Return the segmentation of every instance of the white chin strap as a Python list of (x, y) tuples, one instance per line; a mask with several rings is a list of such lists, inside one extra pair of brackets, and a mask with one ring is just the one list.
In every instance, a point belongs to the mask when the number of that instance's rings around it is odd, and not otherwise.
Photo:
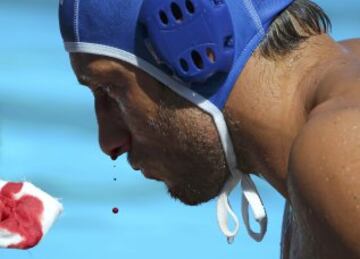
[[(218, 199), (217, 206), (217, 213), (218, 223), (222, 231), (227, 238), (228, 243), (232, 244), (239, 230), (239, 222), (238, 218), (232, 209), (229, 199), (229, 196), (233, 190), (238, 184), (240, 182), (242, 190), (242, 214), (245, 225), (250, 236), (255, 240), (259, 242), (262, 240), (267, 230), (267, 218), (265, 209), (255, 185), (249, 175), (245, 175), (238, 170), (233, 170), (237, 172), (232, 175), (224, 187), (224, 188)], [(255, 218), (260, 227), (260, 232), (253, 231), (250, 225), (249, 218), (249, 204), (251, 208)], [(234, 223), (233, 231), (229, 229), (229, 224), (228, 219), (230, 215)]]

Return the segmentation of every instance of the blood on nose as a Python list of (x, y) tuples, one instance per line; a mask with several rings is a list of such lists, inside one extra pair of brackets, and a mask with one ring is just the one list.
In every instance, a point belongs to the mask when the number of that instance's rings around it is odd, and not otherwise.
[(113, 150), (110, 155), (111, 159), (115, 161), (118, 157), (122, 155), (121, 152), (122, 149), (120, 148), (116, 148), (118, 149)]
[(115, 148), (112, 150), (111, 150), (110, 154), (109, 154), (112, 160), (115, 160), (120, 156), (125, 153), (129, 151), (130, 147), (130, 138), (126, 138), (128, 139), (124, 140), (120, 146)]

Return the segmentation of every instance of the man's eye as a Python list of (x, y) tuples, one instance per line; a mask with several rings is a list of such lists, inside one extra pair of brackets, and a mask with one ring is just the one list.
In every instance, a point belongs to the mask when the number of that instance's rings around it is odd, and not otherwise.
[(105, 94), (109, 97), (116, 99), (115, 92), (115, 91), (111, 85), (105, 85), (107, 86), (102, 85), (100, 86), (96, 86), (92, 88), (93, 93), (96, 95), (96, 94), (100, 94), (104, 95)]
[(93, 86), (90, 88), (93, 93), (96, 94), (108, 94), (109, 92), (109, 91), (108, 87), (100, 86)]
[(106, 86), (102, 86), (103, 91), (107, 93), (109, 96), (111, 93), (111, 87), (107, 85)]
[(97, 94), (102, 95), (106, 95), (111, 98), (117, 101), (118, 100), (125, 95), (126, 95), (126, 88), (122, 86), (111, 84), (92, 84), (90, 88), (95, 96)]

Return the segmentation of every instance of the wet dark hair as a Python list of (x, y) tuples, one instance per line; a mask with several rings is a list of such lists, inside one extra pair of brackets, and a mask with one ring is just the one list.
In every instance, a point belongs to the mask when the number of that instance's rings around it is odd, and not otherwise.
[(286, 55), (299, 46), (303, 42), (310, 37), (316, 35), (329, 32), (331, 29), (331, 21), (325, 12), (316, 4), (310, 0), (296, 0), (286, 8), (272, 23), (266, 36), (259, 46), (259, 49), (262, 56), (269, 59), (275, 59)]

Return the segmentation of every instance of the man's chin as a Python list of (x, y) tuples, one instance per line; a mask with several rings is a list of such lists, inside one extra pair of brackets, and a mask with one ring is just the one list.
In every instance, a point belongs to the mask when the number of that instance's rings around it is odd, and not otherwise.
[(172, 188), (168, 188), (168, 192), (170, 196), (176, 200), (180, 200), (183, 203), (190, 206), (196, 206), (209, 201), (217, 196), (217, 193), (215, 194), (206, 193), (206, 191), (202, 191), (194, 189), (189, 188), (185, 188), (173, 187)]

